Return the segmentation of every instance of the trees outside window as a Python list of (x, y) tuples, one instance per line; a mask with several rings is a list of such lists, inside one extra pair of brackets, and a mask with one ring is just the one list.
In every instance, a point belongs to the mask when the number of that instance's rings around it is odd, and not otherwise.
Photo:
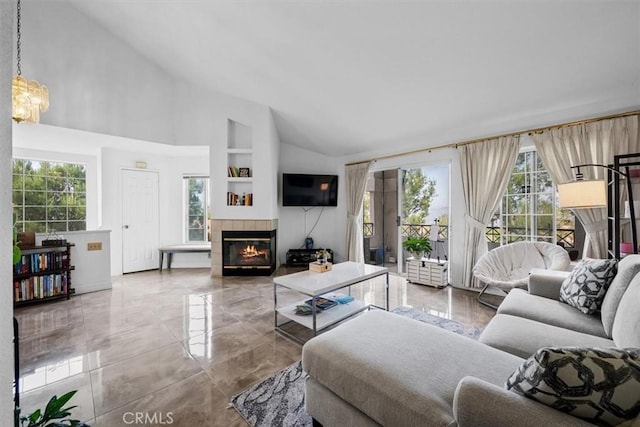
[(502, 245), (518, 241), (543, 241), (553, 243), (560, 243), (566, 246), (574, 246), (574, 237), (575, 219), (571, 211), (559, 209), (556, 189), (552, 182), (550, 177), (536, 151), (527, 151), (519, 154), (502, 201), (500, 214), (494, 222), (494, 226), (499, 226)]
[(15, 158), (13, 162), (13, 209), (16, 226), (19, 231), (48, 232), (57, 232), (86, 230), (86, 166), (81, 164), (54, 162)]
[(185, 201), (186, 199), (185, 214), (185, 234), (187, 242), (205, 242), (210, 240), (210, 232), (208, 229), (208, 221), (210, 209), (209, 204), (209, 178), (202, 176), (196, 177), (195, 176), (184, 177)]
[(413, 225), (424, 224), (430, 208), (432, 200), (436, 193), (436, 180), (425, 175), (421, 169), (409, 169), (404, 176), (404, 186), (403, 184), (404, 193), (402, 201), (402, 215), (403, 223)]

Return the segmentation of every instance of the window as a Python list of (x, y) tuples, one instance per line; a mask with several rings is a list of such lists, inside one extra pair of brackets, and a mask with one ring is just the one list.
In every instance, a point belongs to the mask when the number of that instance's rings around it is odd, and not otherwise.
[(86, 170), (85, 165), (24, 159), (13, 159), (13, 193), (14, 217), (18, 231), (49, 232), (57, 232), (86, 230)]
[(186, 242), (205, 242), (210, 240), (210, 230), (208, 229), (209, 207), (209, 178), (204, 176), (184, 176), (184, 186), (186, 206), (185, 207), (185, 238)]
[(575, 218), (570, 211), (558, 209), (557, 193), (549, 175), (536, 151), (526, 151), (519, 154), (509, 182), (503, 198), (500, 213), (494, 220), (488, 231), (489, 240), (497, 242), (504, 244), (519, 241), (542, 241), (560, 244), (567, 247), (574, 247), (574, 240)]

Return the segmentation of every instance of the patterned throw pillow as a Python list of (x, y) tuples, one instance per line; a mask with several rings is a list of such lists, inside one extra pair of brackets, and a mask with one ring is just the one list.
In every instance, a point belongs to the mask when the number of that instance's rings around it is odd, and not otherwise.
[(592, 314), (599, 310), (602, 304), (606, 291), (611, 283), (616, 273), (617, 267), (617, 260), (613, 259), (593, 259), (585, 258), (574, 268), (570, 275), (562, 284), (560, 291), (560, 301), (564, 302), (578, 309), (585, 314)]
[(522, 364), (507, 381), (506, 388), (556, 409), (601, 425), (615, 425), (637, 416), (640, 412), (640, 349), (592, 348), (564, 347), (566, 348), (542, 348)]

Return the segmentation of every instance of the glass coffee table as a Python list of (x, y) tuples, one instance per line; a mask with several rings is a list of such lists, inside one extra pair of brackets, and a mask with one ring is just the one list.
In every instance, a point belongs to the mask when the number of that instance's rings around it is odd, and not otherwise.
[[(299, 342), (304, 342), (300, 338), (282, 329), (284, 325), (295, 322), (311, 330), (314, 337), (319, 332), (336, 324), (356, 314), (374, 307), (389, 311), (389, 274), (387, 268), (378, 266), (353, 262), (333, 264), (332, 270), (325, 272), (304, 271), (274, 278), (274, 324), (275, 330)], [(350, 286), (379, 276), (385, 276), (385, 306), (381, 307), (355, 299), (345, 304), (339, 304), (323, 311), (316, 307), (316, 301), (320, 298), (331, 298), (339, 289), (348, 288), (350, 293)], [(307, 297), (293, 304), (278, 307), (278, 286), (304, 294)], [(311, 298), (311, 314), (305, 316), (296, 314), (296, 306), (305, 304)], [(278, 322), (279, 315), (288, 319), (282, 323)]]

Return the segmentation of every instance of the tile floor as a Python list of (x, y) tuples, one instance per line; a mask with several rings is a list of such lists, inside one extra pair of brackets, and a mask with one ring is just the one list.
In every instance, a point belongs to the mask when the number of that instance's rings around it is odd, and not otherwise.
[[(20, 325), (21, 380), (23, 416), (38, 407), (43, 407), (52, 395), (79, 390), (71, 402), (77, 406), (74, 416), (94, 426), (110, 426), (132, 425), (137, 413), (144, 413), (159, 425), (172, 421), (173, 426), (244, 426), (246, 422), (227, 404), (232, 396), (300, 359), (302, 347), (273, 331), (273, 285), (270, 277), (250, 277), (210, 278), (208, 269), (176, 269), (168, 271), (150, 271), (114, 278), (113, 289), (73, 297), (69, 300), (18, 308), (15, 313)], [(407, 283), (402, 277), (390, 275), (390, 306), (406, 305), (471, 326), (485, 326), (495, 312), (478, 304), (475, 293), (449, 287), (441, 290)], [(373, 303), (383, 305), (383, 277), (352, 287), (352, 294)], [(281, 290), (278, 302), (288, 303), (299, 300), (301, 295)], [(277, 274), (291, 273), (282, 267)]]

